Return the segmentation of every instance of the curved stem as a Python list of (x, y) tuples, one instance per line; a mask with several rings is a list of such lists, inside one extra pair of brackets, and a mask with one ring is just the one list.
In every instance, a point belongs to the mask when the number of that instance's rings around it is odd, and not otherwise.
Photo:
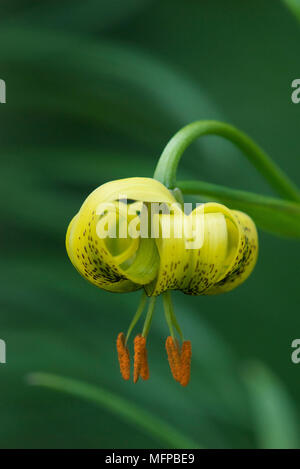
[(196, 139), (204, 135), (217, 135), (226, 138), (236, 145), (269, 183), (282, 197), (299, 202), (300, 200), (300, 191), (288, 177), (256, 143), (245, 134), (233, 126), (225, 123), (214, 121), (197, 121), (186, 126), (174, 135), (165, 148), (159, 160), (154, 174), (154, 178), (160, 181), (170, 189), (176, 188), (176, 174), (179, 161), (185, 149)]

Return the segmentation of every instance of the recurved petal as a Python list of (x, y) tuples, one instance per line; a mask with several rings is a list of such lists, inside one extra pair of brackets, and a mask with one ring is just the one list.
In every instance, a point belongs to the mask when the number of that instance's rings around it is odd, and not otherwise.
[(66, 245), (68, 254), (71, 261), (74, 266), (83, 277), (98, 287), (111, 291), (120, 292), (133, 291), (141, 287), (130, 280), (126, 278), (119, 264), (120, 260), (119, 254), (114, 257), (110, 252), (104, 239), (100, 239), (97, 235), (96, 231), (97, 217), (94, 210), (90, 213), (80, 212), (74, 217), (69, 226), (66, 238)]
[(203, 228), (203, 244), (198, 248), (191, 249), (190, 265), (188, 270), (189, 280), (187, 284), (183, 289), (184, 294), (199, 295), (203, 294), (217, 282), (222, 277), (228, 257), (228, 235), (226, 219), (223, 213), (219, 212), (213, 213), (206, 213), (205, 210), (202, 218)]
[[(99, 187), (88, 196), (78, 213), (71, 222), (67, 232), (66, 243), (67, 251), (71, 261), (81, 275), (98, 287), (111, 291), (119, 292), (134, 291), (154, 280), (157, 274), (159, 259), (156, 246), (154, 240), (140, 237), (136, 238), (128, 236), (128, 224), (137, 213), (142, 202), (156, 202), (168, 204), (172, 204), (176, 202), (168, 189), (159, 182), (149, 178), (128, 178), (107, 183)], [(125, 227), (125, 234), (119, 234)], [(105, 238), (105, 232), (109, 233), (109, 237)], [(127, 203), (123, 203), (122, 199), (127, 199)]]
[(229, 291), (235, 288), (246, 280), (254, 269), (257, 260), (258, 252), (258, 237), (256, 227), (254, 223), (250, 217), (242, 212), (236, 211), (232, 211), (233, 214), (237, 222), (239, 228), (238, 233), (238, 239), (235, 241), (236, 247), (231, 263), (224, 276), (219, 282), (206, 293), (209, 294), (218, 294)]
[[(167, 290), (176, 289), (181, 289), (188, 278), (188, 269), (191, 252), (186, 249), (185, 240), (183, 233), (183, 223), (186, 216), (182, 211), (170, 215), (166, 214), (161, 214), (156, 216), (154, 222), (158, 223), (160, 233), (159, 237), (155, 239), (159, 255), (160, 262), (156, 277), (153, 283), (146, 286), (145, 289), (148, 295), (156, 296)], [(177, 229), (179, 230), (176, 234)]]
[(176, 202), (170, 191), (162, 184), (157, 180), (150, 178), (143, 178), (135, 177), (133, 178), (129, 178), (111, 181), (100, 186), (91, 193), (84, 202), (82, 207), (89, 208), (93, 207), (98, 204), (126, 198), (132, 200), (147, 202), (167, 203), (171, 204)]

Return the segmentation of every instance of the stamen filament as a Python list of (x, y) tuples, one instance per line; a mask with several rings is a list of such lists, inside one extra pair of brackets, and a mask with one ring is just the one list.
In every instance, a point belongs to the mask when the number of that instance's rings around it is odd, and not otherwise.
[(163, 292), (163, 302), (165, 314), (166, 322), (167, 322), (172, 339), (175, 339), (175, 335), (174, 333), (172, 317), (171, 308), (171, 298), (169, 292), (165, 292), (164, 294)]
[(163, 302), (165, 311), (165, 315), (169, 328), (171, 336), (174, 338), (174, 334), (173, 327), (174, 326), (182, 342), (184, 340), (183, 335), (175, 314), (171, 298), (171, 295), (169, 291), (167, 291), (163, 293)]
[(155, 304), (156, 300), (156, 297), (152, 296), (150, 300), (149, 305), (142, 333), (142, 335), (145, 339), (146, 338), (149, 332), (151, 325), (154, 309)]
[(147, 296), (145, 292), (146, 291), (143, 291), (138, 308), (131, 322), (127, 332), (125, 343), (125, 346), (127, 343), (129, 338), (132, 331), (134, 327), (138, 321), (145, 307), (147, 300)]

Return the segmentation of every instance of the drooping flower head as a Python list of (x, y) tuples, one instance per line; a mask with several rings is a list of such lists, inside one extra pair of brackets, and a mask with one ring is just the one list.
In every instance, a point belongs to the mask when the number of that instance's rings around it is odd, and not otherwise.
[[(174, 378), (183, 385), (188, 384), (190, 372), (191, 343), (184, 340), (171, 303), (170, 290), (179, 290), (188, 295), (210, 295), (230, 291), (246, 280), (253, 269), (257, 260), (258, 241), (256, 227), (250, 217), (243, 213), (216, 203), (199, 204), (188, 214), (169, 189), (157, 180), (148, 178), (129, 178), (106, 183), (91, 193), (69, 225), (66, 240), (67, 251), (73, 265), (84, 278), (95, 285), (108, 291), (121, 293), (143, 289), (144, 293), (141, 302), (129, 328), (127, 336), (120, 332), (117, 339), (117, 347), (121, 372), (124, 379), (130, 379), (130, 360), (127, 342), (130, 334), (143, 311), (148, 296), (150, 303), (143, 330), (134, 340), (134, 383), (140, 377), (148, 380), (149, 372), (147, 360), (146, 341), (151, 322), (156, 297), (162, 294), (170, 335), (166, 341), (166, 349), (171, 370)], [(179, 344), (175, 330), (183, 344)]]

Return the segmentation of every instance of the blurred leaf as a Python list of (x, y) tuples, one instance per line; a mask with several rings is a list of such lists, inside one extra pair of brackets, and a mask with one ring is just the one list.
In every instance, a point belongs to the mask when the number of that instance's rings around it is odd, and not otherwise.
[(33, 373), (27, 376), (29, 384), (47, 387), (59, 391), (65, 392), (87, 400), (106, 408), (118, 416), (133, 423), (138, 427), (145, 430), (153, 436), (156, 436), (161, 445), (166, 443), (168, 448), (199, 448), (198, 444), (187, 438), (168, 424), (160, 419), (141, 409), (136, 405), (116, 395), (98, 387), (71, 379), (45, 373)]
[[(88, 40), (83, 37), (45, 31), (22, 28), (3, 28), (0, 32), (0, 51), (3, 74), (13, 91), (5, 113), (34, 111), (35, 113), (46, 112), (48, 117), (60, 115), (73, 120), (84, 121), (92, 125), (111, 128), (152, 147), (162, 148), (168, 136), (187, 122), (201, 118), (224, 119), (224, 115), (205, 90), (173, 65), (161, 60), (129, 44), (104, 40)], [(221, 141), (216, 140), (213, 145), (215, 149), (221, 149), (223, 158), (215, 151), (208, 156), (204, 151), (203, 162), (210, 166), (218, 163), (224, 174), (237, 175), (242, 164), (238, 161), (230, 167), (234, 152)], [(196, 147), (203, 149), (210, 148), (210, 143), (206, 141), (195, 142)], [(34, 94), (28, 94), (23, 91), (34, 86)]]
[[(28, 5), (19, 12), (14, 14), (13, 21), (10, 17), (5, 23), (6, 25), (11, 22), (15, 23), (17, 20), (20, 25), (30, 24), (46, 28), (54, 27), (63, 29), (64, 31), (71, 30), (78, 32), (107, 30), (118, 25), (123, 21), (127, 20), (146, 6), (150, 4), (153, 0), (128, 0), (124, 2), (121, 0), (101, 0), (100, 4), (98, 0), (85, 0), (85, 2), (78, 0), (62, 0), (54, 2), (50, 5), (44, 2)], [(99, 6), (101, 6), (101, 14), (99, 11)]]
[[(41, 184), (47, 189), (51, 186), (61, 184), (60, 188), (64, 194), (71, 187), (76, 186), (76, 189), (86, 188), (88, 186), (92, 188), (114, 179), (119, 179), (127, 177), (139, 176), (152, 177), (154, 169), (155, 162), (151, 157), (147, 158), (147, 155), (139, 153), (131, 152), (125, 149), (122, 151), (113, 151), (109, 148), (102, 148), (95, 150), (84, 147), (80, 148), (76, 147), (44, 148), (36, 146), (32, 147), (29, 146), (21, 150), (14, 148), (2, 148), (1, 153), (1, 167), (5, 171), (13, 173), (17, 167), (19, 172), (24, 174), (24, 184), (30, 179)], [(133, 168), (127, 163), (130, 161), (137, 163)], [(40, 191), (41, 187), (36, 188)]]
[(182, 181), (177, 184), (184, 194), (196, 194), (204, 197), (210, 201), (214, 201), (222, 203), (229, 206), (229, 208), (243, 211), (252, 217), (259, 227), (273, 234), (288, 237), (300, 239), (300, 204), (288, 201), (255, 194), (249, 192), (231, 189), (226, 187), (198, 181)]
[(282, 0), (283, 2), (291, 11), (296, 17), (300, 22), (300, 0)]
[[(13, 222), (21, 222), (23, 227), (30, 229), (46, 230), (53, 235), (64, 234), (69, 221), (75, 214), (90, 191), (111, 179), (116, 179), (124, 177), (147, 175), (151, 176), (152, 170), (152, 164), (144, 158), (140, 158), (141, 173), (133, 174), (127, 160), (135, 155), (118, 154), (107, 151), (94, 152), (75, 149), (58, 150), (40, 149), (35, 148), (24, 151), (3, 150), (1, 164), (2, 182), (0, 186), (0, 212)], [(77, 192), (77, 188), (81, 188), (81, 193)], [(115, 165), (110, 165), (113, 160)], [(28, 169), (30, 163), (30, 172)]]
[[(135, 138), (143, 138), (149, 142), (166, 134), (174, 122), (180, 125), (193, 118), (206, 115), (219, 114), (215, 106), (202, 90), (176, 69), (128, 45), (101, 40), (97, 42), (80, 37), (37, 30), (2, 28), (0, 32), (0, 48), (3, 73), (6, 79), (14, 89), (14, 94), (10, 101), (10, 109), (19, 109), (26, 108), (63, 113), (70, 116), (87, 119), (96, 123), (102, 122), (126, 132), (134, 133)], [(35, 83), (35, 95), (29, 95), (23, 90)], [(22, 73), (22, 88), (18, 78), (18, 72)], [(47, 54), (47, 62), (41, 59)], [(143, 112), (146, 105), (147, 113)]]
[[(47, 351), (53, 362), (51, 371), (65, 373), (72, 369), (73, 374), (80, 376), (83, 370), (85, 380), (96, 379), (100, 385), (120, 387), (120, 380), (113, 342), (117, 332), (127, 326), (139, 295), (112, 295), (105, 293), (83, 281), (69, 263), (67, 257), (55, 259), (50, 252), (47, 258), (41, 257), (39, 250), (22, 261), (10, 259), (0, 279), (2, 289), (1, 298), (1, 308), (6, 311), (23, 311), (18, 321), (19, 327), (23, 332), (27, 345), (28, 366), (43, 366), (43, 362), (37, 362), (32, 356), (37, 348), (42, 348), (46, 354), (46, 332), (48, 342)], [(135, 386), (121, 385), (122, 393), (142, 405), (153, 407), (153, 411), (186, 434), (206, 446), (214, 443), (221, 447), (230, 447), (230, 438), (218, 430), (219, 425), (236, 425), (248, 432), (247, 411), (241, 385), (237, 372), (237, 362), (228, 344), (207, 325), (203, 317), (199, 316), (199, 301), (187, 305), (186, 296), (178, 294), (176, 298), (176, 305), (182, 317), (180, 321), (193, 345), (192, 381), (187, 389), (183, 389), (174, 382), (169, 371), (164, 345), (164, 339), (167, 333), (165, 321), (161, 318), (162, 306), (157, 308), (157, 313), (152, 325), (149, 355), (151, 371), (151, 379), (140, 394)], [(13, 334), (16, 315), (11, 313), (5, 323)], [(16, 291), (9, 279), (15, 274), (23, 280)], [(27, 324), (34, 320), (36, 337), (30, 338)], [(68, 353), (62, 352), (67, 347)], [(176, 405), (177, 412), (172, 412)]]
[(253, 420), (255, 431), (258, 441), (259, 447), (265, 449), (294, 449), (299, 448), (299, 439), (298, 416), (290, 397), (281, 383), (270, 371), (260, 364), (256, 364), (248, 367), (245, 371), (245, 382), (248, 389), (252, 410)]

